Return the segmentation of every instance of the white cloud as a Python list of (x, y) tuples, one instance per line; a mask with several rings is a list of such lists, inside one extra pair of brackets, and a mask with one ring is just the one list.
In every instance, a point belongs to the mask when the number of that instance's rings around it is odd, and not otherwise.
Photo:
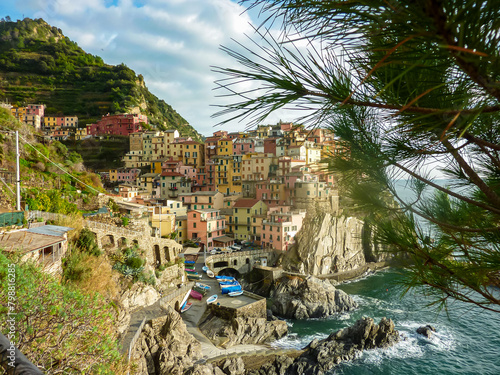
[[(243, 34), (252, 34), (251, 20), (243, 7), (230, 0), (87, 0), (83, 1), (67, 0), (6, 0), (15, 3), (18, 10), (28, 17), (43, 18), (52, 25), (61, 28), (65, 35), (76, 42), (88, 52), (102, 57), (106, 63), (115, 64), (124, 63), (143, 76), (150, 91), (168, 103), (196, 129), (206, 136), (219, 129), (212, 127), (220, 120), (209, 118), (217, 110), (209, 105), (220, 104), (222, 99), (216, 98), (214, 79), (219, 78), (211, 70), (211, 66), (233, 66), (236, 62), (219, 49), (220, 45), (229, 45), (231, 39), (244, 40)], [(233, 124), (231, 130), (243, 130), (246, 124)]]

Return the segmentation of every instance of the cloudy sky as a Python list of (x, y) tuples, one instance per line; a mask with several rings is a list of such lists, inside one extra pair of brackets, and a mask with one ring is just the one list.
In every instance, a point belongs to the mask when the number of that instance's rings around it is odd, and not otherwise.
[[(9, 16), (14, 20), (25, 18), (42, 18), (50, 24), (61, 28), (64, 34), (79, 44), (85, 51), (102, 57), (106, 63), (114, 65), (124, 63), (138, 74), (142, 74), (150, 91), (169, 104), (203, 135), (209, 135), (222, 128), (213, 126), (222, 118), (214, 119), (210, 117), (216, 110), (212, 105), (222, 103), (222, 99), (216, 97), (214, 80), (221, 77), (211, 72), (210, 66), (234, 66), (235, 61), (220, 50), (220, 45), (234, 46), (230, 39), (245, 41), (245, 34), (253, 35), (252, 24), (260, 24), (255, 13), (249, 13), (235, 1), (227, 0), (1, 0), (1, 17)], [(280, 120), (293, 121), (282, 112), (269, 118), (267, 123), (274, 124)], [(229, 131), (244, 130), (246, 123), (234, 123), (224, 127)]]

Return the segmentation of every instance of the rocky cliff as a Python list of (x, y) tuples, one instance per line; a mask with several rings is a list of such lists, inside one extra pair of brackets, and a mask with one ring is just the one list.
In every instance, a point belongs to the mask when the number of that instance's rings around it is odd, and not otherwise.
[(330, 212), (317, 212), (306, 217), (303, 227), (296, 236), (296, 243), (282, 261), (284, 269), (310, 275), (325, 275), (339, 272), (350, 271), (361, 267), (369, 261), (379, 261), (384, 257), (380, 255), (379, 248), (369, 230), (362, 220), (352, 217), (338, 216)]
[(185, 324), (178, 313), (173, 310), (170, 306), (167, 306), (166, 315), (158, 319), (154, 319), (146, 324), (138, 339), (137, 343), (131, 357), (137, 363), (137, 368), (133, 373), (143, 375), (153, 374), (160, 375), (169, 375), (182, 374), (193, 365), (195, 360), (201, 357), (201, 344), (188, 332)]

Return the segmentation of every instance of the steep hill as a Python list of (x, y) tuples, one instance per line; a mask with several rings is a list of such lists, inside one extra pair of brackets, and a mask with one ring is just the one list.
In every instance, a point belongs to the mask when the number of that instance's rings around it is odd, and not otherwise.
[(155, 125), (160, 129), (178, 129), (181, 135), (189, 135), (199, 139), (200, 135), (172, 107), (149, 92), (142, 77), (123, 64), (115, 66), (105, 64), (101, 58), (87, 53), (62, 33), (61, 29), (51, 26), (41, 19), (34, 20), (27, 18), (21, 21), (14, 22), (0, 21), (0, 100), (22, 105), (30, 103), (43, 103), (47, 105), (46, 113), (53, 115), (66, 115), (77, 114), (82, 125), (94, 122), (106, 113), (140, 112), (148, 116), (151, 124)]

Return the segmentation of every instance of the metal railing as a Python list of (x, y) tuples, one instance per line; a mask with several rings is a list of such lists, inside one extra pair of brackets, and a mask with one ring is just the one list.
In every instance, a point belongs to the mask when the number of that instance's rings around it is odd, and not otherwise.
[(128, 354), (128, 361), (130, 362), (132, 350), (133, 350), (138, 339), (141, 333), (146, 322), (146, 318), (144, 318), (141, 323), (139, 327), (133, 337), (129, 345)]

